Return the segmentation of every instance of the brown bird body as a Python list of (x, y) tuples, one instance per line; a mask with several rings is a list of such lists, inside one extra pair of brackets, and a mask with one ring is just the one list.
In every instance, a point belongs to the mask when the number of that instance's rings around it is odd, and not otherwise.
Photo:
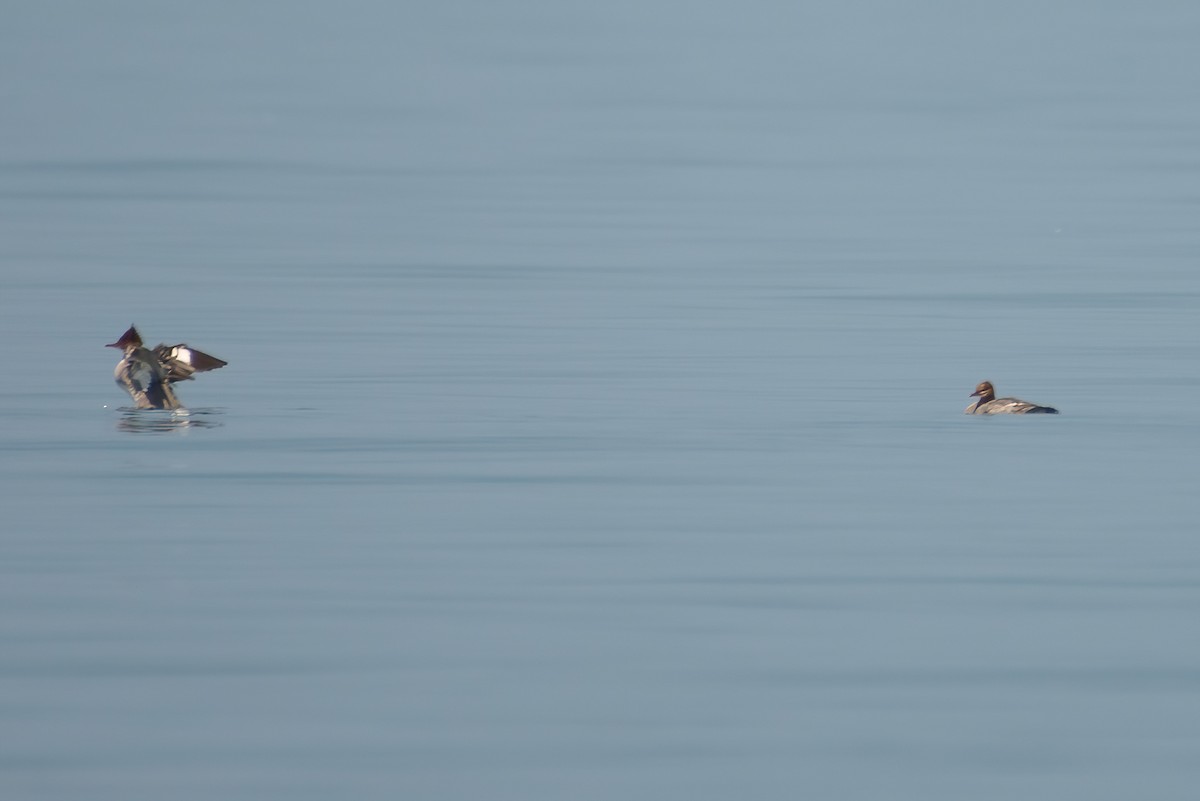
[(213, 370), (225, 366), (227, 362), (189, 347), (185, 344), (171, 345), (161, 344), (152, 349), (145, 348), (136, 327), (132, 326), (116, 341), (105, 346), (121, 349), (125, 354), (114, 370), (115, 382), (129, 393), (137, 408), (173, 410), (183, 408), (172, 386), (175, 382), (191, 379), (195, 373)]
[(965, 409), (965, 414), (1057, 414), (1058, 410), (1052, 407), (1042, 406), (1011, 397), (996, 398), (993, 386), (988, 380), (978, 384), (971, 396), (980, 398)]

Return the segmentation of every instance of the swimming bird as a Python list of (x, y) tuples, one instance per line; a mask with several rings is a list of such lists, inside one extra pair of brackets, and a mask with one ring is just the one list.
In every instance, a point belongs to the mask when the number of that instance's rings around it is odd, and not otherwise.
[(182, 408), (172, 386), (176, 382), (191, 379), (195, 373), (217, 369), (226, 365), (225, 361), (191, 348), (185, 344), (171, 345), (158, 344), (153, 350), (144, 347), (141, 337), (133, 325), (115, 342), (105, 345), (123, 350), (124, 356), (113, 371), (116, 383), (128, 392), (138, 408), (175, 410)]
[(1046, 406), (1041, 406), (1022, 400), (1009, 397), (996, 399), (993, 385), (988, 381), (984, 381), (978, 384), (971, 396), (980, 398), (965, 409), (965, 414), (1057, 414), (1059, 410)]

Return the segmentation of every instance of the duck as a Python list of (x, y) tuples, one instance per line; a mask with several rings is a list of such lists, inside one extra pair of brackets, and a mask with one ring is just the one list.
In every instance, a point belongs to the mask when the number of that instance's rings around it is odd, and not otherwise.
[(965, 414), (1058, 414), (1058, 410), (1052, 407), (1039, 405), (1012, 397), (996, 398), (994, 388), (990, 381), (983, 381), (978, 384), (971, 396), (979, 399), (965, 409)]
[(105, 345), (123, 350), (123, 357), (115, 368), (114, 377), (118, 386), (127, 391), (138, 409), (178, 410), (183, 408), (172, 386), (177, 382), (192, 379), (195, 373), (213, 370), (226, 366), (227, 362), (192, 348), (185, 344), (171, 345), (160, 344), (152, 349), (144, 347), (142, 339), (135, 326), (131, 325), (116, 342)]

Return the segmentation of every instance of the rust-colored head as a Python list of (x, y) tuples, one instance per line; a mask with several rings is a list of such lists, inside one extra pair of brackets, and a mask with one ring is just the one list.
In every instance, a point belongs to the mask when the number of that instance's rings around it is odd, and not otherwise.
[(994, 399), (995, 395), (993, 385), (988, 381), (983, 381), (978, 384), (975, 390), (970, 397), (980, 397), (982, 402), (986, 402)]
[(131, 346), (136, 347), (141, 347), (143, 343), (141, 338), (135, 327), (132, 325), (116, 342), (107, 344), (106, 347), (111, 347), (125, 350)]

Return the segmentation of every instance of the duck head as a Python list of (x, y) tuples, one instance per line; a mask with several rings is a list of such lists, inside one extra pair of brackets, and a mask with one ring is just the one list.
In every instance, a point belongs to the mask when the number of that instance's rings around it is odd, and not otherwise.
[(978, 384), (975, 390), (970, 397), (979, 397), (982, 404), (994, 400), (995, 396), (993, 385), (988, 381), (983, 381)]
[(141, 338), (135, 327), (132, 325), (116, 342), (107, 344), (106, 347), (111, 347), (126, 350), (133, 348), (141, 347), (143, 343)]

